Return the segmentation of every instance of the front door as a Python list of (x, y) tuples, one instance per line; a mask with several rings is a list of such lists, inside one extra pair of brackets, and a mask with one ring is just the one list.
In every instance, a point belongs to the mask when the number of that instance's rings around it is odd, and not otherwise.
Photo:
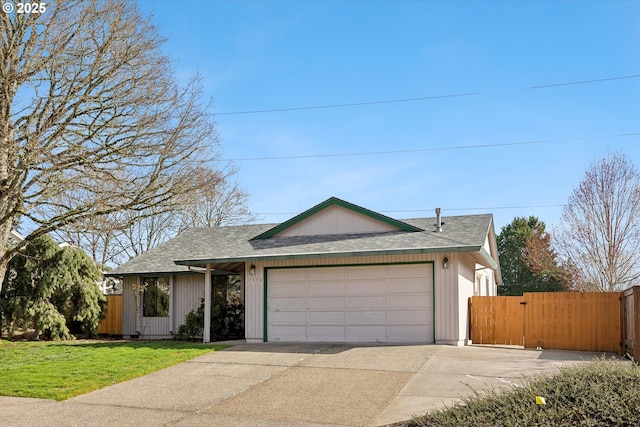
[(238, 274), (231, 274), (227, 275), (215, 275), (212, 279), (211, 329), (211, 341), (238, 339), (244, 339), (244, 305), (241, 276)]

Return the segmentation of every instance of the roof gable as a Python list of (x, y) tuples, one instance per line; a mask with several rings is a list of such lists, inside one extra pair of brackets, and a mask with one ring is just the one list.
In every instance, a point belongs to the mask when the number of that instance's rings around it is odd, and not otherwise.
[(347, 202), (331, 196), (331, 198), (251, 239), (253, 240), (266, 239), (272, 237), (288, 237), (301, 236), (355, 234), (380, 233), (399, 231), (417, 232), (424, 230), (378, 213)]

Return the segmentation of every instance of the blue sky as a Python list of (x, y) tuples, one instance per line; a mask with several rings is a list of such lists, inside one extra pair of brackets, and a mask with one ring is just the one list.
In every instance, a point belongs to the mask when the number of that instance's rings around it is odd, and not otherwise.
[[(558, 225), (562, 207), (592, 161), (621, 150), (640, 168), (640, 135), (615, 136), (640, 133), (640, 78), (607, 79), (640, 75), (640, 1), (277, 1), (206, 1), (138, 0), (143, 14), (153, 13), (153, 21), (168, 40), (164, 51), (175, 61), (178, 77), (186, 79), (197, 70), (203, 77), (206, 94), (212, 98), (225, 159), (236, 159), (238, 185), (250, 194), (250, 210), (259, 214), (260, 222), (281, 222), (333, 195), (397, 219), (434, 215), (434, 208), (441, 207), (444, 216), (493, 212), (497, 233), (516, 216), (536, 215), (550, 226)], [(230, 113), (432, 97), (421, 100), (247, 114)], [(537, 88), (533, 87), (594, 80), (604, 81)], [(277, 157), (281, 159), (240, 160)], [(291, 158), (312, 155), (333, 156)]]

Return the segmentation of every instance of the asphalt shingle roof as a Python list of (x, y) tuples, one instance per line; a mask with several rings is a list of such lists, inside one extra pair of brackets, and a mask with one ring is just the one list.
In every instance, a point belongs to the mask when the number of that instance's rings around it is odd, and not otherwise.
[(264, 224), (188, 229), (173, 239), (145, 253), (131, 259), (108, 274), (118, 276), (157, 273), (179, 273), (188, 271), (187, 265), (201, 265), (207, 262), (213, 263), (238, 262), (261, 259), (306, 258), (416, 252), (440, 252), (461, 251), (478, 252), (484, 243), (492, 222), (492, 214), (443, 217), (442, 233), (435, 232), (436, 217), (401, 220), (406, 223), (419, 228), (425, 231), (403, 231), (379, 233), (281, 237), (271, 237), (264, 239), (251, 240), (279, 224)]

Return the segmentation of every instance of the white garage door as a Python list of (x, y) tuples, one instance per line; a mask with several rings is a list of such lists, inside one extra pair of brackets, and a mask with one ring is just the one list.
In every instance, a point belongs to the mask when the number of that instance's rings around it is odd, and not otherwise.
[(381, 265), (375, 266), (269, 269), (267, 275), (267, 341), (356, 342), (413, 342), (428, 343), (433, 342), (433, 281), (432, 264), (408, 264), (404, 265)]

